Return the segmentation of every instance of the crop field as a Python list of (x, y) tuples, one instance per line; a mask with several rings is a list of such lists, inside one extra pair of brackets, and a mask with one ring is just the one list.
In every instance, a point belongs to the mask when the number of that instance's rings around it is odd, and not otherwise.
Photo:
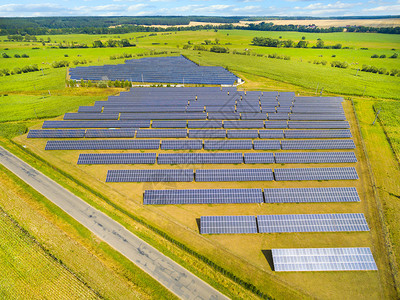
[[(121, 48), (56, 49), (30, 42), (0, 42), (0, 51), (10, 55), (26, 53), (30, 58), (0, 58), (0, 69), (36, 64), (44, 71), (0, 77), (0, 129), (6, 128), (0, 135), (9, 137), (16, 136), (13, 140), (57, 168), (102, 194), (121, 210), (137, 216), (235, 274), (252, 283), (263, 292), (278, 299), (292, 297), (368, 299), (396, 298), (396, 293), (387, 253), (387, 247), (370, 176), (368, 163), (379, 165), (381, 157), (375, 154), (381, 146), (374, 144), (375, 137), (369, 133), (377, 129), (369, 126), (374, 116), (373, 109), (381, 109), (378, 126), (385, 129), (387, 138), (382, 143), (389, 141), (398, 157), (400, 152), (398, 103), (400, 92), (400, 77), (357, 71), (364, 64), (387, 69), (400, 69), (400, 58), (388, 58), (399, 50), (398, 36), (386, 34), (337, 33), (264, 32), (231, 30), (147, 34), (138, 33), (115, 35), (77, 35), (51, 36), (52, 43), (65, 42), (91, 43), (96, 40), (129, 38), (137, 47)], [(319, 187), (356, 186), (361, 199), (360, 203), (258, 204), (224, 204), (143, 206), (143, 190), (160, 189), (221, 188), (221, 183), (210, 182), (144, 183), (104, 183), (108, 169), (133, 169), (128, 165), (76, 165), (79, 153), (112, 153), (117, 151), (44, 151), (45, 140), (28, 138), (20, 133), (23, 128), (40, 129), (44, 119), (59, 118), (63, 113), (75, 111), (81, 105), (89, 105), (125, 90), (121, 88), (91, 88), (85, 87), (67, 88), (65, 82), (67, 68), (52, 69), (51, 62), (63, 60), (72, 61), (78, 59), (88, 61), (82, 66), (124, 63), (124, 59), (110, 59), (111, 55), (130, 54), (136, 59), (138, 54), (150, 55), (150, 51), (167, 51), (169, 55), (183, 54), (201, 65), (217, 65), (225, 67), (247, 81), (239, 89), (255, 89), (293, 91), (302, 95), (319, 95), (323, 88), (322, 95), (339, 95), (347, 98), (354, 97), (356, 113), (361, 121), (361, 137), (351, 103), (348, 99), (343, 104), (356, 146), (357, 164), (337, 164), (338, 167), (355, 166), (360, 177), (358, 181), (254, 182), (223, 182), (223, 188)], [(308, 213), (352, 213), (364, 212), (371, 232), (210, 235), (199, 235), (198, 219), (204, 215), (244, 215)], [(301, 272), (275, 273), (264, 252), (273, 248), (297, 248), (321, 247), (371, 247), (379, 272)], [(390, 227), (395, 259), (399, 256), (400, 226), (396, 220), (398, 187), (397, 179), (385, 180), (386, 173), (383, 167), (374, 170), (385, 217), (386, 225)], [(255, 36), (299, 40), (303, 37), (314, 46), (320, 37), (328, 46), (338, 43), (351, 49), (275, 48), (253, 46), (251, 41)], [(199, 276), (214, 284), (231, 297), (248, 298), (249, 294), (233, 285), (230, 292), (230, 282), (213, 275), (204, 275), (205, 269), (182, 255), (181, 262)], [(135, 165), (134, 169), (229, 169), (249, 167), (244, 165), (156, 165)], [(216, 41), (222, 46), (230, 48), (229, 54), (183, 49), (183, 45), (201, 45), (205, 40)], [(278, 164), (270, 165), (254, 164), (252, 168), (332, 167), (332, 164)], [(145, 238), (147, 234), (125, 216), (112, 212), (113, 216)], [(346, 61), (350, 66), (345, 69), (330, 67), (331, 61)], [(268, 58), (268, 54), (289, 55), (291, 60)], [(148, 241), (168, 248), (160, 238), (151, 236)], [(101, 199), (92, 200), (95, 206), (108, 209)], [(362, 139), (364, 139), (370, 158), (365, 157)], [(233, 54), (233, 50), (247, 51), (248, 55)], [(152, 153), (177, 153), (173, 151), (156, 150)], [(386, 55), (386, 58), (371, 58), (373, 54)], [(398, 173), (398, 167), (390, 162), (390, 167)], [(326, 60), (326, 66), (312, 62)], [(383, 189), (393, 195), (381, 194)], [(201, 150), (180, 152), (207, 152)], [(227, 152), (250, 152), (244, 150)], [(213, 45), (202, 45), (208, 49)]]

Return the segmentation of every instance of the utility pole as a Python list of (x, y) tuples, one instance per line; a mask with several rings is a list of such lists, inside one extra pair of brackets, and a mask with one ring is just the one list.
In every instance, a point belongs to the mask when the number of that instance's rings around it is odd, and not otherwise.
[(376, 114), (375, 118), (372, 124), (373, 125), (374, 125), (376, 121), (381, 110), (382, 109), (379, 109)]
[(318, 92), (319, 83), (318, 82), (315, 94), (319, 93)]

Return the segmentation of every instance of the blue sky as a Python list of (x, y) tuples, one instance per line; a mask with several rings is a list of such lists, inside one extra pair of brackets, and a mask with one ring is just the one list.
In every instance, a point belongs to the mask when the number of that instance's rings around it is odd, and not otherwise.
[(52, 2), (48, 0), (0, 0), (0, 17), (9, 17), (48, 16), (135, 16), (158, 15), (189, 15), (222, 16), (313, 16), (317, 17), (336, 16), (400, 15), (400, 0), (344, 0), (340, 1), (320, 0), (282, 0), (276, 1), (264, 0), (151, 0), (61, 0)]

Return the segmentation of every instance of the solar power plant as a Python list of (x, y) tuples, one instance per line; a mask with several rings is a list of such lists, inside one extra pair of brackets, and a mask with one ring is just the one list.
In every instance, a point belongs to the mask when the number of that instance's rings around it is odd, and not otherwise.
[(330, 121), (342, 121), (346, 120), (346, 116), (342, 114), (334, 114), (336, 115), (330, 114), (290, 114), (289, 118), (291, 119), (289, 120), (304, 120), (325, 121), (323, 120)]
[(160, 141), (158, 140), (86, 140), (74, 141), (69, 140), (67, 141), (47, 141), (46, 145), (45, 150), (136, 150), (154, 150), (159, 149)]
[(267, 117), (266, 113), (241, 113), (241, 119), (244, 120), (266, 120), (267, 118)]
[(289, 118), (289, 117), (288, 113), (268, 113), (268, 120), (288, 120)]
[(210, 112), (229, 113), (235, 113), (235, 106), (232, 105), (228, 106), (211, 106), (207, 105), (205, 110), (206, 112)]
[(359, 202), (360, 200), (356, 187), (330, 187), (326, 188), (264, 188), (265, 203), (308, 203), (331, 202)]
[(208, 116), (204, 113), (121, 113), (120, 115), (120, 119), (123, 120), (179, 120), (200, 119), (206, 119)]
[(281, 150), (281, 145), (279, 140), (255, 140), (254, 143), (254, 150)]
[(68, 113), (64, 114), (64, 120), (118, 120), (119, 114), (117, 113)]
[(122, 121), (116, 120), (118, 121), (44, 121), (42, 128), (146, 128), (150, 127), (150, 121), (146, 120), (132, 121)]
[(218, 119), (227, 120), (239, 120), (240, 118), (240, 114), (238, 113), (228, 113), (220, 112), (222, 113), (216, 112), (211, 112), (213, 113), (208, 113), (208, 119), (211, 120), (220, 120)]
[(205, 140), (204, 143), (204, 150), (249, 150), (253, 149), (253, 147), (252, 140), (225, 140), (221, 141), (213, 140)]
[(190, 105), (186, 107), (186, 111), (189, 112), (203, 112), (205, 111), (204, 106), (190, 106)]
[(262, 105), (261, 111), (264, 113), (276, 113), (277, 111), (276, 112), (276, 107), (271, 105), (271, 106)]
[(344, 114), (344, 112), (343, 107), (322, 107), (320, 106), (316, 107), (312, 105), (308, 106), (293, 106), (292, 108), (292, 112), (298, 114), (326, 114), (328, 113), (337, 115), (338, 114)]
[(270, 164), (275, 163), (274, 157), (273, 153), (263, 152), (259, 153), (244, 153), (244, 162), (247, 164)]
[(249, 138), (251, 139), (258, 138), (258, 130), (248, 130), (245, 129), (241, 130), (227, 130), (227, 138)]
[(247, 106), (241, 105), (236, 107), (237, 111), (241, 113), (257, 113), (261, 112), (260, 106)]
[(78, 164), (156, 164), (156, 153), (103, 153), (101, 154), (80, 154), (78, 160)]
[(101, 113), (102, 111), (102, 107), (100, 106), (80, 106), (78, 110), (78, 113)]
[(198, 129), (200, 130), (194, 129), (190, 129), (189, 132), (189, 138), (226, 138), (226, 130), (219, 129)]
[(315, 102), (313, 101), (319, 102), (324, 101), (322, 102), (335, 103), (339, 103), (343, 102), (343, 98), (341, 97), (324, 97), (306, 96), (303, 96), (299, 97), (295, 97), (295, 101), (300, 102), (305, 102), (310, 101)]
[(186, 138), (187, 136), (187, 130), (185, 129), (138, 129), (137, 133), (136, 134), (136, 138)]
[(288, 128), (295, 129), (345, 129), (350, 128), (350, 126), (348, 121), (330, 121), (310, 122), (288, 121)]
[(183, 113), (187, 110), (186, 109), (184, 105), (180, 106), (174, 106), (155, 104), (153, 105), (149, 104), (145, 106), (136, 106), (138, 105), (133, 106), (129, 105), (109, 106), (104, 107), (103, 113), (111, 113), (115, 112), (120, 113), (156, 113), (154, 112), (161, 113), (169, 112), (178, 113)]
[(203, 148), (203, 141), (201, 140), (163, 140), (161, 144), (161, 149), (164, 150), (199, 150)]
[(272, 249), (272, 253), (274, 268), (274, 270), (278, 272), (291, 271), (358, 271), (377, 270), (377, 267), (371, 252), (370, 248), (312, 248), (296, 249)]
[(277, 107), (276, 110), (277, 113), (280, 114), (287, 113), (291, 113), (292, 109), (291, 111), (291, 107)]
[(27, 138), (83, 138), (85, 135), (85, 130), (83, 129), (79, 129), (75, 130), (30, 130), (27, 136)]
[(195, 179), (198, 182), (208, 182), (231, 181), (270, 181), (274, 180), (273, 174), (271, 169), (200, 169), (196, 170)]
[(256, 220), (254, 216), (201, 216), (200, 221), (200, 234), (224, 234), (253, 233), (257, 233), (257, 227)]
[(349, 138), (353, 137), (349, 129), (329, 130), (324, 130), (320, 129), (322, 130), (286, 130), (285, 133), (285, 138), (291, 139), (302, 138)]
[(276, 181), (295, 181), (318, 180), (358, 180), (358, 175), (356, 169), (353, 167), (345, 167), (341, 168), (294, 168), (280, 169), (276, 168), (274, 171)]
[(87, 129), (86, 132), (85, 137), (88, 138), (134, 138), (137, 129), (126, 128), (124, 129)]
[(288, 126), (288, 125), (287, 121), (265, 121), (265, 128), (269, 129), (276, 128), (287, 128)]
[(291, 153), (275, 153), (275, 159), (276, 163), (303, 163), (301, 164), (308, 163), (356, 163), (357, 159), (354, 152), (295, 152)]
[(284, 137), (284, 133), (283, 130), (259, 130), (259, 135), (261, 139), (280, 139)]
[(152, 121), (152, 128), (186, 128), (187, 124), (187, 121), (166, 121), (154, 120), (156, 121)]
[(222, 128), (222, 121), (188, 121), (188, 128)]
[(355, 149), (355, 145), (353, 140), (282, 140), (282, 150), (303, 150), (334, 149)]
[(257, 216), (257, 221), (260, 234), (261, 233), (278, 233), (301, 232), (330, 232), (353, 231), (369, 231), (369, 228), (363, 213), (347, 213), (343, 214), (297, 214), (275, 215), (261, 215)]
[(254, 120), (256, 121), (224, 121), (224, 125), (223, 123), (224, 128), (234, 129), (245, 128), (264, 128), (264, 124), (263, 121), (259, 120)]
[(106, 182), (189, 182), (193, 181), (193, 170), (189, 169), (161, 169), (157, 170), (109, 170), (107, 173)]
[(174, 154), (166, 153), (162, 153), (158, 155), (158, 164), (243, 164), (243, 157), (242, 153), (172, 153)]
[(189, 190), (147, 190), (144, 192), (143, 203), (144, 205), (148, 204), (152, 205), (163, 204), (205, 204), (250, 203), (263, 203), (263, 195), (261, 189), (191, 189)]

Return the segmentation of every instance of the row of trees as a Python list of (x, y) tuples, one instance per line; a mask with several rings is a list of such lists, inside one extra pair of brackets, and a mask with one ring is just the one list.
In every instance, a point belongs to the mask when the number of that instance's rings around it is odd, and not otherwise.
[(128, 39), (114, 40), (110, 39), (103, 43), (102, 41), (98, 40), (94, 41), (92, 45), (93, 47), (93, 48), (112, 47), (127, 47), (136, 46), (135, 44), (131, 44)]
[(363, 64), (361, 71), (375, 73), (379, 74), (383, 74), (393, 76), (400, 76), (400, 70), (396, 69), (392, 69), (389, 71), (388, 71), (384, 68), (380, 68), (373, 66)]
[[(14, 54), (14, 58), (28, 58), (30, 57), (26, 54), (18, 55), (20, 54)], [(2, 57), (5, 58), (11, 58), (11, 56), (4, 52), (3, 54), (2, 52)]]
[(309, 43), (307, 42), (309, 41), (303, 40), (303, 39), (298, 42), (297, 43), (291, 40), (285, 40), (275, 39), (267, 37), (268, 38), (260, 37), (254, 37), (252, 41), (252, 44), (258, 46), (270, 47), (274, 47), (295, 48), (293, 47), (300, 48), (307, 48)]
[(12, 70), (11, 70), (7, 68), (0, 69), (0, 76), (7, 76), (17, 74), (32, 72), (39, 71), (38, 65), (34, 64), (35, 65), (30, 65), (22, 67), (21, 68), (17, 67)]

